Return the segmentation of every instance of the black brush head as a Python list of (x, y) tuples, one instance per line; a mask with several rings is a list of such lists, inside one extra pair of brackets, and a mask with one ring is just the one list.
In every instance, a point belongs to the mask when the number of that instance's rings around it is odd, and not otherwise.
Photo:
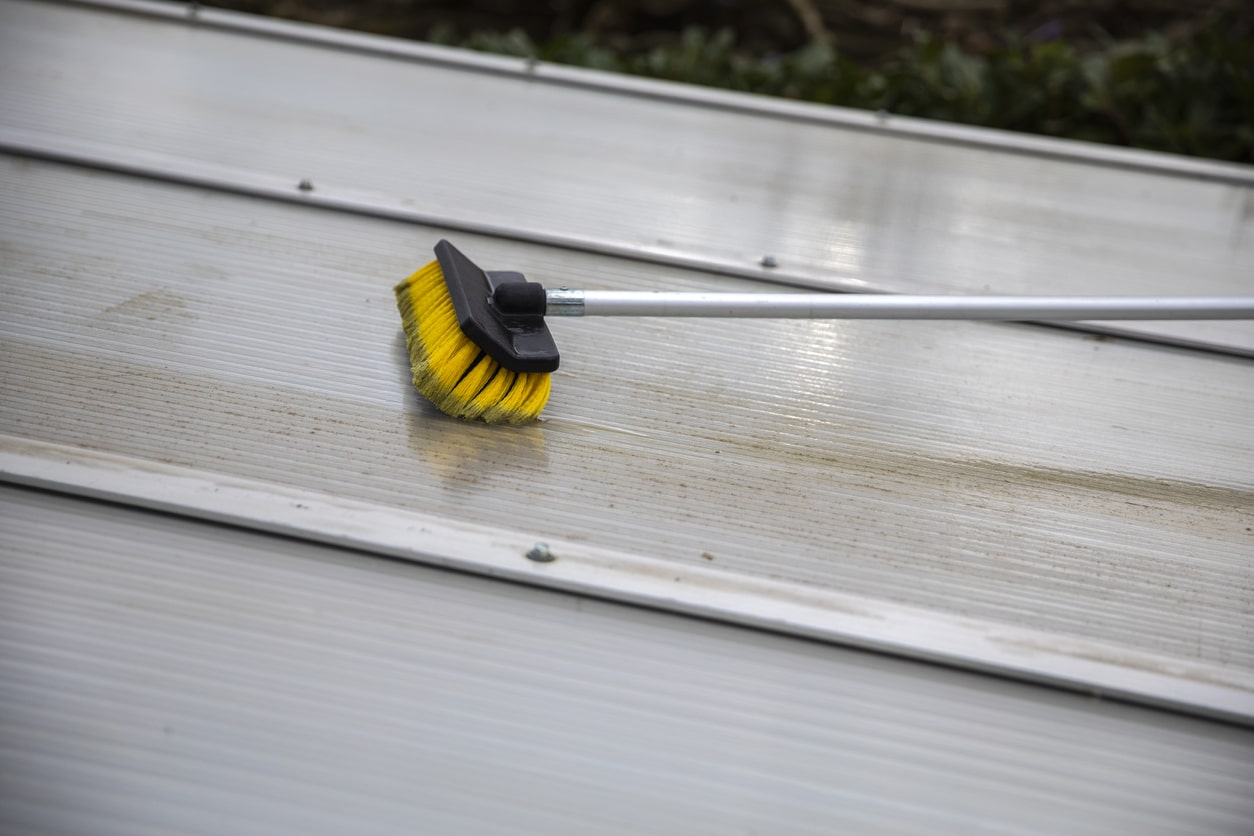
[[(527, 282), (522, 274), (515, 272), (485, 272), (446, 240), (442, 240), (434, 247), (462, 332), (487, 354), (507, 369), (517, 372), (552, 372), (559, 367), (559, 352), (544, 320), (544, 290), (538, 283)], [(501, 305), (496, 302), (498, 288), (509, 286), (500, 292)]]

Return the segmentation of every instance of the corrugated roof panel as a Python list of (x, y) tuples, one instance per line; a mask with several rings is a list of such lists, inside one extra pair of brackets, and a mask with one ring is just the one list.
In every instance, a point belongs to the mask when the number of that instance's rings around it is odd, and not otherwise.
[[(607, 549), (729, 579), (781, 582), (800, 593), (831, 593), (925, 610), (953, 623), (1035, 630), (1048, 638), (1033, 643), (1073, 660), (1098, 658), (1119, 676), (1150, 667), (1235, 687), (1252, 714), (1251, 540), (1254, 367), (1242, 359), (1090, 338), (1038, 327), (973, 323), (580, 321), (553, 324), (566, 357), (545, 422), (519, 431), (448, 421), (413, 393), (390, 284), (425, 259), (438, 230), (33, 161), (8, 158), (2, 167), (5, 306), (0, 431), (19, 439), (82, 447), (295, 490), (563, 542), (568, 551)], [(624, 288), (729, 286), (731, 279), (489, 238), (461, 236), (463, 247), (488, 267), (521, 269), (566, 284), (589, 274)]]
[[(671, 84), (614, 81), (592, 73), (480, 58), (458, 60), (447, 50), (271, 23), (209, 11), (188, 20), (162, 4), (101, 4), (153, 10), (153, 16), (7, 0), (0, 7), (0, 143), (80, 154), (107, 164), (156, 164), (172, 175), (189, 176), (210, 166), (240, 183), (314, 181), (317, 199), (350, 198), (440, 223), (720, 270), (832, 287), (1018, 293), (1247, 295), (1254, 292), (1254, 177), (1248, 168), (1042, 140), (990, 142), (991, 132), (952, 128), (939, 133), (969, 140), (937, 142), (937, 129), (898, 131), (827, 109), (711, 93), (698, 95)], [(1254, 325), (1239, 322), (1118, 324), (1112, 327), (1254, 352)], [(769, 252), (781, 266), (770, 272), (757, 264)]]
[(4, 486), (0, 492), (0, 736), (0, 828), (7, 832), (270, 834), (276, 832), (641, 833), (1034, 832), (1244, 833), (1254, 812), (1254, 733), (1203, 721), (810, 642), (391, 561), (234, 529)]

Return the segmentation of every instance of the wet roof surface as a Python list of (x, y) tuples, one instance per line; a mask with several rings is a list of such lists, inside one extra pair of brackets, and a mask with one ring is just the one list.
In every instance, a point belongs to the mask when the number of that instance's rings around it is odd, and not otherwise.
[[(626, 289), (777, 290), (785, 283), (905, 291), (1249, 295), (1254, 266), (1249, 171), (1234, 167), (1176, 170), (1147, 154), (1100, 165), (1062, 144), (1049, 155), (997, 148), (996, 137), (884, 135), (712, 93), (713, 103), (686, 101), (668, 85), (625, 93), (591, 75), (545, 82), (512, 63), (344, 35), (210, 14), (198, 23), (69, 5), (0, 3), (0, 285), (0, 451), (9, 480), (311, 540), (465, 571), (1096, 692), (1246, 723), (1254, 713), (1254, 422), (1251, 323), (1189, 323), (1179, 335), (1223, 349), (1210, 352), (1021, 323), (573, 320), (550, 323), (564, 357), (543, 422), (517, 430), (452, 421), (413, 392), (390, 286), (428, 260), (433, 243), (446, 236), (487, 269), (519, 270), (548, 284)], [(550, 543), (560, 560), (540, 566), (521, 556), (538, 539)], [(910, 666), (923, 683), (941, 669)]]

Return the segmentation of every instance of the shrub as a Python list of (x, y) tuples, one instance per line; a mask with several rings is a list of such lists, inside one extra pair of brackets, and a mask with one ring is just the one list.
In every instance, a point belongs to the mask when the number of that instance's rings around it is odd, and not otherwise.
[(524, 32), (476, 33), (462, 39), (446, 28), (431, 34), (434, 41), (502, 54), (800, 100), (1247, 163), (1254, 163), (1254, 41), (1244, 21), (1220, 17), (1204, 30), (1174, 42), (1160, 36), (1128, 42), (1109, 42), (1100, 50), (1084, 53), (1062, 42), (1027, 43), (1013, 39), (985, 54), (971, 54), (933, 37), (922, 36), (876, 68), (853, 62), (829, 46), (814, 44), (780, 55), (755, 56), (739, 51), (732, 31), (685, 30), (676, 42), (632, 54), (619, 52), (579, 34), (537, 44)]

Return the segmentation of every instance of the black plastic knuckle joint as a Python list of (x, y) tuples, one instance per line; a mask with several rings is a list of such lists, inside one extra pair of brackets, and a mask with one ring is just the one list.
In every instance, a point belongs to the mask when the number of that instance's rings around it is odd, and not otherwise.
[(462, 331), (477, 346), (507, 369), (517, 372), (550, 372), (559, 368), (559, 352), (543, 318), (546, 306), (544, 289), (540, 284), (527, 281), (522, 274), (515, 272), (485, 272), (445, 239), (436, 244), (435, 251)]

